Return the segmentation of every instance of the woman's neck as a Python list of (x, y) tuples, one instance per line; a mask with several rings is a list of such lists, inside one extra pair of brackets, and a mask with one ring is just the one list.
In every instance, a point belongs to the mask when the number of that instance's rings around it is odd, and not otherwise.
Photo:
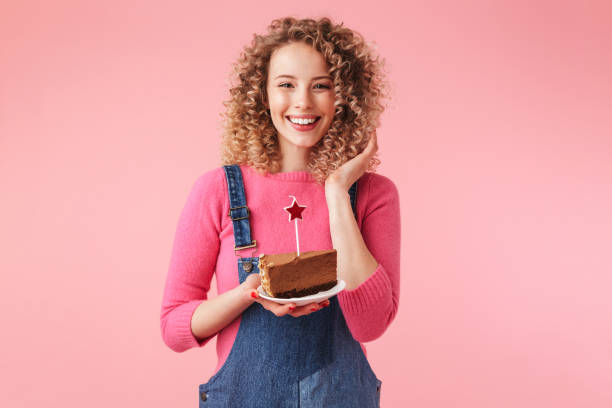
[(307, 171), (307, 167), (305, 164), (293, 162), (286, 163), (284, 160), (281, 166), (280, 172), (287, 173), (285, 172), (290, 172)]
[(310, 149), (301, 147), (292, 146), (288, 146), (287, 148), (281, 150), (281, 167), (280, 172), (286, 172), (307, 171), (309, 167), (307, 166), (309, 157)]

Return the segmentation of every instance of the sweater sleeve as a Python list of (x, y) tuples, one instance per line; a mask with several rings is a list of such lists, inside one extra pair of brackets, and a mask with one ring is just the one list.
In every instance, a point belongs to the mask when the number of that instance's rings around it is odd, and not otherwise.
[(356, 288), (352, 290), (345, 290), (337, 295), (348, 326), (355, 340), (362, 342), (366, 342), (374, 340), (381, 336), (393, 320), (397, 312), (399, 303), (400, 263), (400, 248), (401, 228), (398, 190), (390, 179), (376, 174), (370, 174), (363, 189), (365, 197), (358, 195), (358, 209), (360, 198), (366, 202), (361, 225), (361, 230), (364, 241), (369, 250), (378, 263), (378, 267), (371, 276)]
[(161, 307), (161, 329), (162, 339), (168, 347), (177, 352), (182, 352), (193, 347), (203, 347), (213, 336), (202, 339), (195, 338), (191, 330), (191, 318), (195, 310), (203, 300), (206, 300), (215, 267), (220, 244), (219, 235), (221, 228), (221, 217), (224, 192), (221, 168), (203, 174), (193, 185), (178, 221)]

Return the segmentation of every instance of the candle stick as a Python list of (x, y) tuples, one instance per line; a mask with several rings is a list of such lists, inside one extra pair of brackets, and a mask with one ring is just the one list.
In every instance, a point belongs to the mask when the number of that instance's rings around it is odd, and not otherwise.
[(296, 238), (297, 256), (298, 258), (300, 255), (299, 236), (298, 232), (297, 219), (297, 217), (294, 221), (295, 225)]

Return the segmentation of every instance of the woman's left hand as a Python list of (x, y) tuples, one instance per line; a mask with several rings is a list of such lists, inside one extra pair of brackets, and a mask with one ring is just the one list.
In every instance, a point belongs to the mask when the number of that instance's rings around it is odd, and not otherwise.
[(374, 156), (378, 149), (376, 132), (375, 134), (374, 132), (365, 149), (359, 154), (342, 165), (328, 176), (325, 183), (325, 188), (326, 192), (336, 189), (346, 192), (354, 182), (358, 180), (365, 172), (367, 170), (370, 159)]

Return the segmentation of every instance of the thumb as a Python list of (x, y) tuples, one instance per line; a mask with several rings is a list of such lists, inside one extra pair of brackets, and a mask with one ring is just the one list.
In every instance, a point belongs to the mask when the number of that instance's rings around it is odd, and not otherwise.
[(244, 287), (247, 289), (257, 289), (257, 288), (260, 284), (260, 278), (258, 273), (252, 273), (247, 277), (243, 283)]

